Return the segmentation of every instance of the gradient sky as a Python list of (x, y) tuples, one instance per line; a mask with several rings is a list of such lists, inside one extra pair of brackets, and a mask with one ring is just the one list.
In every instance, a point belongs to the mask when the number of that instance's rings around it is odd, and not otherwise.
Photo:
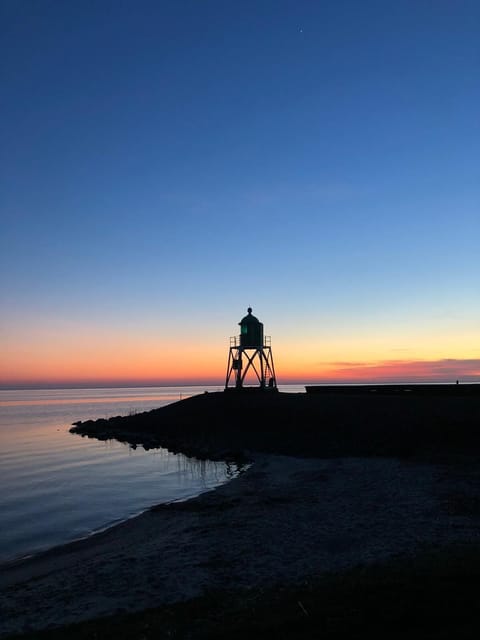
[(1, 80), (1, 343), (0, 384), (221, 382), (225, 375), (229, 337), (238, 332), (238, 323), (250, 304), (271, 338), (279, 382), (354, 380), (480, 380), (480, 4), (475, 0), (330, 0), (324, 1), (128, 0), (1, 0), (0, 4)]

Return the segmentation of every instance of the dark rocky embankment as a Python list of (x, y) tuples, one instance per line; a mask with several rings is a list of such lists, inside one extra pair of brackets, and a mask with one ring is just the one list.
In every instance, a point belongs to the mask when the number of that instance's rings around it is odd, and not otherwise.
[(447, 454), (480, 453), (480, 394), (459, 395), (443, 394), (440, 389), (428, 394), (374, 394), (356, 393), (354, 388), (348, 393), (299, 394), (246, 391), (242, 393), (230, 392), (206, 393), (183, 400), (158, 409), (130, 416), (74, 423), (71, 432), (101, 439), (115, 438), (135, 446), (141, 444), (147, 448), (160, 446), (188, 455), (221, 459), (237, 459), (253, 451), (302, 456), (336, 457), (341, 456), (365, 456), (426, 457)]

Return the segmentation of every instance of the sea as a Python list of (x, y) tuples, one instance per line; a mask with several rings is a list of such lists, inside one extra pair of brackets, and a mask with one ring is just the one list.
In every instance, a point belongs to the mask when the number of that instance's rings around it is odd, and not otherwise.
[[(132, 414), (160, 407), (200, 393), (222, 390), (219, 386), (155, 387), (75, 389), (0, 390), (0, 562), (7, 562), (88, 536), (135, 516), (157, 504), (183, 500), (196, 496), (234, 478), (241, 471), (235, 464), (218, 461), (203, 461), (172, 453), (162, 448), (146, 450), (112, 440), (100, 441), (69, 433), (69, 429), (75, 421)], [(304, 385), (284, 385), (283, 391), (305, 392)]]

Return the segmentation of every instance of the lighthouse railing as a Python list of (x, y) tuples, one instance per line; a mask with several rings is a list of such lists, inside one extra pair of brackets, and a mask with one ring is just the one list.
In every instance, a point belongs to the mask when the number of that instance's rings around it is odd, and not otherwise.
[[(241, 338), (240, 334), (235, 336), (231, 336), (229, 340), (230, 340), (230, 347), (240, 347), (241, 345)], [(263, 347), (271, 347), (271, 336), (264, 336), (264, 340)]]

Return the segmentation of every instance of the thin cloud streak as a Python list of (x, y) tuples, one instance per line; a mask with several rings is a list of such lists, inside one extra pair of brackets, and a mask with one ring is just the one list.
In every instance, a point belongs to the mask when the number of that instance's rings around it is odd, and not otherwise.
[[(442, 360), (428, 361), (418, 360), (414, 361), (396, 360), (390, 360), (373, 363), (329, 362), (328, 379), (338, 381), (361, 382), (378, 380), (388, 382), (426, 382), (430, 381), (437, 382), (450, 382), (458, 380), (473, 382), (480, 382), (480, 359), (440, 359)], [(321, 374), (321, 379), (327, 379), (326, 374)]]

